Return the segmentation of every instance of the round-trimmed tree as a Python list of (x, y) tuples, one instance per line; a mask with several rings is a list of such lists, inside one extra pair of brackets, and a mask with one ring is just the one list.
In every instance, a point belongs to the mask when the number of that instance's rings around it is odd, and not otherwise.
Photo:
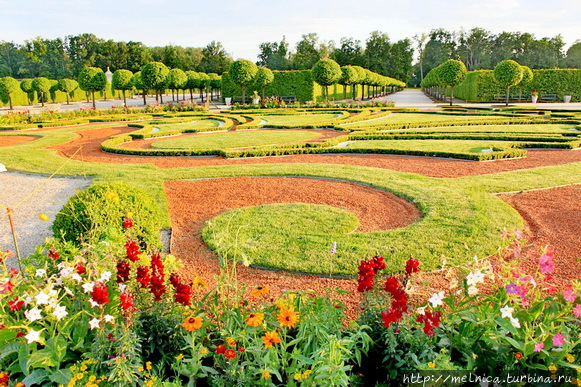
[(233, 62), (230, 66), (228, 72), (231, 79), (236, 85), (240, 86), (242, 92), (242, 96), (243, 104), (245, 101), (245, 96), (247, 87), (251, 85), (257, 72), (258, 72), (258, 67), (252, 62), (248, 60), (240, 59)]
[(185, 73), (188, 79), (187, 80), (186, 85), (185, 87), (189, 90), (190, 94), (190, 99), (193, 100), (193, 90), (198, 87), (198, 83), (199, 73), (194, 71), (189, 70), (191, 71), (186, 71)]
[(70, 97), (71, 95), (78, 87), (79, 86), (77, 81), (72, 79), (64, 78), (59, 80), (58, 86), (60, 91), (64, 92), (66, 96), (67, 105), (71, 104), (70, 103)]
[(188, 79), (188, 78), (184, 71), (178, 68), (174, 68), (169, 71), (167, 78), (167, 85), (172, 91), (172, 100), (175, 100), (174, 91), (178, 96), (178, 101), (179, 99), (178, 89), (185, 89)]
[(530, 68), (531, 67), (525, 66), (521, 66), (523, 71), (523, 77), (521, 81), (520, 81), (518, 85), (520, 89), (519, 94), (521, 94), (522, 96), (522, 92), (523, 88), (528, 86), (532, 82), (534, 78), (534, 74)]
[(92, 100), (93, 108), (96, 108), (95, 97), (95, 92), (102, 91), (106, 88), (107, 84), (107, 79), (105, 74), (102, 69), (94, 67), (87, 67), (82, 70), (79, 75), (78, 78), (79, 87), (83, 90), (91, 94)]
[(506, 88), (506, 106), (508, 106), (510, 87), (517, 85), (522, 81), (523, 77), (523, 71), (522, 66), (513, 60), (504, 60), (499, 63), (495, 66), (493, 74), (495, 79), (498, 84)]
[(219, 74), (215, 73), (210, 73), (208, 74), (209, 80), (209, 84), (211, 100), (213, 97), (213, 92), (215, 89), (219, 89), (221, 86), (221, 77)]
[(38, 98), (38, 99), (43, 107), (46, 99), (47, 94), (50, 92), (50, 89), (52, 85), (50, 81), (50, 80), (45, 77), (39, 77), (32, 80), (32, 84), (33, 90), (37, 92)]
[(27, 94), (28, 102), (29, 106), (32, 102), (34, 89), (32, 85), (32, 79), (25, 79), (20, 82), (20, 89)]
[(265, 97), (265, 87), (272, 83), (274, 80), (274, 73), (269, 69), (265, 67), (260, 67), (257, 72), (255, 76), (254, 81), (255, 86), (261, 90), (261, 98), (264, 99)]
[(11, 77), (7, 76), (7, 77), (0, 78), (0, 96), (4, 98), (9, 102), (10, 110), (14, 110), (13, 109), (12, 95), (19, 90), (20, 86), (20, 82), (15, 79)]
[(168, 67), (164, 64), (160, 62), (150, 62), (143, 67), (141, 71), (141, 75), (143, 82), (148, 89), (155, 90), (156, 94), (156, 101), (160, 101), (160, 97), (163, 104), (163, 98), (162, 94), (167, 86), (167, 77), (169, 73)]
[(450, 86), (451, 90), (450, 97), (450, 107), (453, 103), (454, 91), (454, 86), (458, 85), (465, 78), (467, 71), (465, 64), (461, 61), (452, 59), (450, 59), (440, 65), (438, 70), (439, 78), (444, 85)]
[(148, 103), (146, 101), (147, 87), (143, 81), (141, 74), (141, 71), (139, 71), (134, 74), (133, 75), (132, 80), (133, 84), (136, 89), (141, 90), (141, 93), (143, 98), (144, 106)]
[(197, 81), (196, 83), (200, 93), (201, 102), (204, 103), (205, 101), (204, 92), (209, 85), (210, 78), (208, 74), (201, 72), (199, 73), (198, 74)]
[[(364, 95), (363, 85), (365, 82), (366, 76), (366, 72), (364, 68), (360, 66), (353, 66), (357, 73), (358, 74), (357, 79), (354, 85), (362, 85), (362, 94), (361, 98), (363, 101)], [(354, 99), (356, 99), (357, 95), (356, 89), (354, 86)]]
[(324, 87), (325, 95), (325, 100), (329, 100), (328, 91), (328, 86), (335, 84), (340, 78), (342, 74), (341, 68), (338, 63), (333, 60), (329, 58), (325, 58), (320, 60), (313, 66), (312, 70), (313, 80), (320, 85)]
[(344, 99), (347, 99), (347, 86), (351, 86), (351, 93), (353, 97), (354, 91), (354, 87), (353, 85), (357, 82), (359, 75), (357, 71), (352, 65), (341, 66), (342, 75), (338, 81), (338, 83), (344, 85)]
[(126, 90), (132, 90), (134, 86), (134, 82), (133, 73), (129, 70), (122, 69), (118, 69), (113, 73), (112, 80), (112, 87), (114, 90), (118, 90), (122, 91), (123, 98), (125, 107), (127, 105), (126, 100)]

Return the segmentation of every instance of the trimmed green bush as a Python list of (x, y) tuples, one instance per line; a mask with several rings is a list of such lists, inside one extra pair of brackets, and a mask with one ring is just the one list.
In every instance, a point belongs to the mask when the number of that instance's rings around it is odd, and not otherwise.
[[(152, 248), (161, 248), (160, 235), (161, 223), (160, 225), (161, 213), (155, 201), (143, 190), (121, 182), (94, 185), (74, 195), (63, 208), (56, 217), (52, 228), (55, 238), (72, 242), (77, 245), (88, 244), (93, 245), (103, 241), (112, 244), (124, 245), (126, 238), (126, 232), (130, 232), (132, 238), (144, 249), (148, 246)], [(133, 213), (134, 227), (124, 229), (123, 222), (128, 212)]]
[(11, 77), (4, 77), (0, 79), (0, 97), (3, 101), (7, 100), (9, 104), (11, 111), (13, 108), (12, 96), (20, 89), (20, 83), (15, 79)]
[(505, 60), (497, 64), (493, 71), (496, 82), (502, 86), (506, 88), (506, 107), (508, 104), (510, 93), (510, 87), (519, 84), (522, 80), (524, 75), (524, 71), (521, 65), (516, 62), (512, 60)]
[(95, 97), (95, 92), (104, 90), (107, 85), (107, 79), (105, 74), (100, 68), (92, 67), (87, 67), (81, 71), (78, 77), (79, 88), (83, 90), (91, 93), (92, 98), (93, 108), (96, 108)]
[(112, 88), (115, 90), (121, 90), (122, 92), (125, 107), (127, 105), (126, 100), (126, 90), (132, 90), (134, 86), (133, 80), (133, 74), (130, 70), (118, 69), (113, 73), (112, 82)]
[(141, 71), (141, 79), (145, 88), (155, 90), (156, 92), (156, 100), (160, 98), (163, 104), (163, 99), (162, 94), (167, 85), (167, 77), (169, 73), (169, 70), (166, 65), (160, 62), (150, 62), (143, 67)]
[(329, 96), (328, 91), (328, 86), (335, 84), (339, 80), (342, 75), (341, 67), (334, 60), (327, 58), (319, 60), (313, 67), (312, 72), (314, 81), (320, 85), (324, 87), (324, 96), (328, 101)]
[(245, 101), (246, 89), (251, 85), (258, 70), (257, 66), (253, 62), (241, 59), (233, 62), (230, 66), (228, 73), (232, 81), (241, 88), (242, 94), (242, 100)]

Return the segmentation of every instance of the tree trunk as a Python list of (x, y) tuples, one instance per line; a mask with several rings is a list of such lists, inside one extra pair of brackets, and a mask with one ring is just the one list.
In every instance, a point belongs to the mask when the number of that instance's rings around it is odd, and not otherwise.
[(201, 102), (204, 103), (203, 88), (201, 86), (199, 89), (200, 94)]
[(507, 87), (506, 95), (505, 106), (508, 106), (509, 104), (509, 96), (510, 86)]
[(95, 92), (93, 91), (91, 92), (92, 100), (93, 108), (96, 109), (95, 94)]
[(10, 94), (8, 94), (8, 98), (9, 102), (10, 110), (13, 110), (13, 106), (12, 99)]
[(451, 107), (453, 105), (453, 101), (454, 91), (453, 93), (454, 89), (454, 86), (451, 86), (450, 104)]
[(145, 107), (147, 105), (146, 100), (146, 92), (144, 88), (142, 91), (142, 95), (144, 104)]
[(193, 89), (190, 88), (189, 90), (190, 92), (190, 98), (192, 101), (193, 103)]
[(125, 108), (127, 105), (126, 101), (126, 97), (125, 90), (122, 90), (123, 97), (124, 103)]
[(163, 92), (161, 89), (159, 92), (160, 99), (160, 103), (163, 104)]
[(65, 92), (66, 96), (67, 105), (70, 105), (69, 98), (69, 93), (67, 92)]
[(242, 93), (242, 104), (245, 104), (245, 95), (246, 87), (241, 87)]

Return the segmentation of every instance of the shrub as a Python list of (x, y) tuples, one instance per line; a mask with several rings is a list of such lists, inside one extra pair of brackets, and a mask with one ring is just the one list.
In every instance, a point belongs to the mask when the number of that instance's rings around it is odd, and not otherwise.
[(53, 232), (56, 238), (72, 242), (79, 246), (84, 243), (95, 244), (104, 240), (110, 244), (119, 243), (125, 238), (124, 230), (121, 225), (128, 212), (134, 213), (128, 217), (133, 219), (137, 225), (132, 228), (132, 236), (143, 248), (147, 246), (160, 248), (160, 213), (157, 205), (145, 191), (120, 182), (116, 183), (98, 184), (78, 193), (72, 197), (56, 217), (53, 226)]

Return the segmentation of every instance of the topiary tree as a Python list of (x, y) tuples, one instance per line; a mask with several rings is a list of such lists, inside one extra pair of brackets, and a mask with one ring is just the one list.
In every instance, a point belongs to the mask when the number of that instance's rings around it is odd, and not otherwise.
[(516, 62), (512, 60), (504, 60), (499, 63), (495, 66), (493, 74), (495, 79), (498, 84), (506, 88), (506, 106), (508, 106), (510, 87), (517, 85), (522, 81), (523, 77), (523, 70), (521, 65)]
[(135, 88), (141, 90), (141, 93), (143, 98), (144, 106), (147, 104), (146, 101), (147, 87), (143, 81), (140, 70), (134, 74), (133, 73), (132, 82)]
[(34, 89), (32, 85), (32, 80), (30, 79), (25, 79), (20, 82), (20, 89), (27, 94), (28, 102), (29, 106), (32, 102), (32, 101)]
[(187, 78), (186, 86), (185, 86), (190, 92), (190, 99), (193, 100), (193, 90), (198, 87), (197, 84), (198, 86), (199, 73), (194, 71), (186, 71), (185, 73), (188, 79)]
[(91, 94), (92, 100), (93, 108), (96, 108), (95, 96), (95, 92), (102, 91), (106, 88), (107, 84), (107, 79), (105, 74), (102, 69), (94, 67), (86, 67), (79, 73), (78, 79), (79, 87), (83, 90)]
[(60, 91), (59, 87), (58, 80), (51, 80), (53, 79), (49, 80), (51, 84), (50, 91), (49, 89), (50, 94), (51, 102), (55, 103), (57, 98), (56, 93), (58, 91)]
[(174, 93), (178, 95), (178, 101), (179, 99), (178, 89), (185, 89), (188, 79), (188, 78), (184, 71), (178, 68), (174, 68), (169, 71), (167, 78), (167, 87), (172, 90), (172, 100), (175, 100)]
[(312, 71), (313, 78), (315, 82), (324, 87), (325, 94), (325, 98), (328, 102), (328, 86), (336, 83), (340, 78), (342, 74), (341, 68), (338, 63), (333, 60), (328, 58), (325, 58), (320, 60), (313, 66)]
[(347, 99), (347, 86), (351, 86), (351, 93), (353, 97), (354, 91), (354, 85), (357, 81), (359, 76), (358, 71), (351, 65), (341, 66), (342, 75), (338, 81), (338, 83), (344, 85), (344, 99)]
[(255, 76), (254, 81), (255, 86), (261, 90), (261, 98), (264, 99), (265, 97), (265, 87), (272, 83), (274, 79), (274, 75), (272, 71), (265, 67), (260, 67), (257, 72)]
[(20, 86), (20, 82), (13, 78), (8, 76), (0, 78), (0, 96), (7, 99), (8, 103), (9, 101), (10, 110), (14, 110), (13, 109), (12, 95), (19, 90)]
[[(353, 66), (353, 67), (356, 71), (358, 75), (356, 80), (355, 85), (363, 85), (365, 81), (366, 77), (366, 72), (364, 68), (360, 66)], [(354, 88), (354, 100), (357, 96), (357, 91), (355, 87)], [(363, 101), (364, 97), (364, 91), (362, 86), (362, 94), (361, 98)]]
[(532, 82), (534, 78), (534, 74), (530, 68), (531, 67), (525, 66), (521, 66), (523, 71), (523, 77), (521, 81), (520, 81), (518, 85), (520, 89), (518, 93), (522, 95), (522, 93), (523, 87), (527, 87)]
[(169, 70), (166, 65), (160, 62), (151, 62), (146, 64), (141, 71), (141, 75), (143, 82), (148, 89), (155, 90), (156, 94), (156, 101), (161, 101), (163, 104), (163, 97), (162, 95), (163, 91), (167, 86), (167, 77), (169, 73)]
[(210, 73), (208, 74), (209, 80), (210, 95), (212, 99), (213, 97), (213, 91), (221, 88), (221, 77), (219, 74), (215, 73)]
[(454, 91), (454, 86), (458, 85), (465, 78), (467, 71), (465, 64), (461, 61), (452, 59), (450, 59), (440, 65), (438, 70), (439, 76), (440, 81), (446, 86), (450, 86), (451, 90), (450, 97), (450, 107), (453, 103)]
[(37, 92), (38, 98), (38, 99), (41, 103), (41, 104), (44, 108), (44, 104), (47, 93), (49, 93), (50, 89), (52, 85), (49, 79), (48, 79), (44, 77), (37, 77), (39, 78), (35, 78), (32, 82), (32, 86), (33, 90)]
[(72, 79), (64, 78), (60, 80), (59, 80), (58, 84), (59, 90), (65, 93), (67, 105), (71, 104), (70, 103), (70, 99), (69, 98), (71, 95), (78, 87), (79, 86), (77, 81)]
[(132, 90), (134, 86), (134, 81), (133, 74), (130, 70), (120, 69), (114, 72), (112, 78), (112, 87), (114, 90), (118, 90), (122, 91), (124, 106), (126, 106), (126, 90)]
[(228, 71), (230, 78), (236, 85), (240, 86), (242, 92), (242, 96), (243, 104), (245, 101), (245, 96), (247, 87), (252, 84), (255, 76), (258, 71), (258, 67), (252, 62), (244, 59), (239, 59), (231, 64)]
[(200, 93), (201, 102), (204, 103), (205, 100), (204, 95), (204, 91), (205, 91), (209, 84), (210, 78), (208, 74), (201, 72), (198, 75), (196, 83)]

